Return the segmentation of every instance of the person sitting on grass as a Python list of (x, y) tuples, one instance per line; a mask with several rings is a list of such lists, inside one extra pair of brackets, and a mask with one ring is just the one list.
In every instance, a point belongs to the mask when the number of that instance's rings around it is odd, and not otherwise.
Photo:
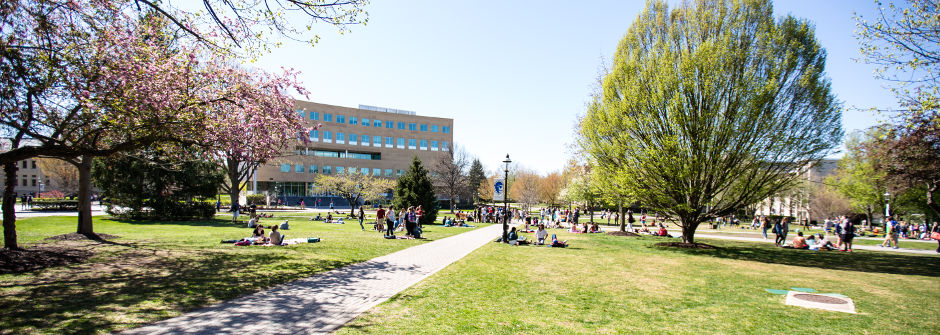
[(804, 249), (808, 249), (808, 246), (802, 232), (798, 232), (796, 237), (792, 240), (792, 245), (786, 246), (783, 247), (785, 248)]
[(600, 231), (600, 229), (597, 223), (595, 221), (590, 227), (590, 233), (599, 233)]
[(257, 225), (258, 219), (259, 218), (253, 218), (248, 221), (248, 227), (251, 228), (255, 228), (258, 224)]
[(666, 237), (672, 237), (668, 232), (665, 227), (660, 227), (659, 232), (658, 230), (657, 236)]
[(265, 236), (264, 230), (264, 226), (263, 226), (259, 224), (255, 228), (252, 234), (252, 237), (248, 239), (254, 244), (263, 244), (265, 243), (267, 238)]
[(545, 240), (547, 237), (547, 232), (545, 228), (544, 224), (539, 224), (538, 229), (536, 232), (536, 244), (540, 245), (544, 245), (545, 244)]
[(516, 231), (516, 227), (512, 227), (508, 235), (507, 239), (509, 244), (513, 245), (517, 245), (518, 239), (518, 235)]
[(324, 222), (328, 223), (332, 223), (333, 220), (332, 213), (328, 213), (327, 218), (326, 216), (326, 221)]
[(288, 220), (284, 220), (280, 225), (280, 229), (283, 230), (289, 230), (289, 225)]
[(825, 236), (821, 233), (818, 233), (817, 236), (816, 240), (816, 244), (820, 250), (835, 250), (836, 248), (833, 243), (829, 240), (827, 236)]
[(269, 238), (269, 243), (273, 245), (281, 245), (283, 236), (278, 232), (278, 226), (274, 225), (273, 225), (269, 228), (271, 228), (271, 232)]

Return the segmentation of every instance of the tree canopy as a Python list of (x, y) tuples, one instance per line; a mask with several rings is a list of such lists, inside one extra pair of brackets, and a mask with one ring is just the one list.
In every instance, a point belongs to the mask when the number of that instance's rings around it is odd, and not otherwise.
[(403, 176), (399, 177), (398, 182), (395, 188), (393, 203), (396, 208), (405, 209), (412, 206), (416, 207), (421, 206), (425, 213), (420, 220), (420, 224), (424, 225), (433, 223), (436, 219), (438, 207), (433, 185), (427, 169), (424, 168), (420, 159), (415, 155), (409, 168)]
[(788, 15), (775, 21), (770, 1), (698, 0), (670, 9), (664, 1), (650, 1), (619, 43), (611, 69), (603, 77), (602, 91), (593, 98), (581, 123), (580, 136), (585, 151), (606, 175), (629, 181), (624, 187), (645, 207), (677, 218), (681, 221), (684, 242), (694, 243), (694, 231), (701, 222), (719, 216), (729, 215), (793, 184), (799, 170), (831, 153), (842, 138), (840, 106), (830, 91), (830, 82), (825, 76), (825, 52), (816, 40), (812, 23)]

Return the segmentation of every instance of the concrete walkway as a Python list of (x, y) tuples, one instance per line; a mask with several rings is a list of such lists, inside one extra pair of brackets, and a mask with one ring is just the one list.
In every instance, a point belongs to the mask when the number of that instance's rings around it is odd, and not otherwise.
[(496, 239), (501, 231), (501, 225), (493, 225), (409, 248), (364, 262), (337, 269), (236, 299), (147, 326), (122, 332), (125, 334), (324, 334), (334, 331), (363, 312), (385, 301), (394, 295), (428, 277), (483, 245)]
[[(895, 249), (883, 247), (859, 245), (853, 245), (853, 249), (873, 251), (895, 252), (915, 254), (930, 255), (937, 255), (936, 250), (928, 250), (904, 248)], [(696, 238), (703, 238), (718, 239), (742, 241), (757, 242), (774, 243), (774, 239), (770, 238), (769, 239), (746, 237), (715, 235), (697, 233), (693, 236)], [(787, 236), (789, 236), (788, 242), (792, 240), (793, 233)]]

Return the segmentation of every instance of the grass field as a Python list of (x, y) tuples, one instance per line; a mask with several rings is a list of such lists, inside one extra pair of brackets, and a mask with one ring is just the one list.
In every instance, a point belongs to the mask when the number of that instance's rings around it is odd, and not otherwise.
[(244, 220), (236, 224), (226, 220), (179, 222), (118, 221), (95, 217), (95, 232), (120, 236), (110, 241), (42, 241), (51, 236), (74, 232), (76, 219), (72, 217), (46, 217), (17, 220), (17, 230), (21, 244), (31, 248), (43, 244), (93, 251), (97, 253), (84, 263), (44, 269), (25, 273), (0, 275), (0, 334), (17, 333), (44, 333), (67, 334), (104, 333), (137, 326), (321, 272), (363, 261), (412, 246), (467, 231), (469, 229), (426, 226), (424, 230), (426, 240), (386, 240), (376, 231), (361, 231), (357, 222), (349, 221), (343, 225), (308, 221), (309, 216), (298, 213), (280, 213), (276, 218), (262, 220), (263, 225), (274, 225), (291, 216), (291, 230), (285, 231), (287, 238), (320, 237), (323, 242), (280, 247), (236, 247), (219, 241), (251, 236)]
[[(695, 250), (653, 247), (662, 239), (654, 237), (617, 237), (604, 234), (575, 235), (554, 231), (572, 245), (566, 249), (526, 246), (515, 247), (493, 243), (487, 244), (456, 263), (367, 312), (340, 330), (338, 334), (439, 334), (462, 333), (511, 334), (620, 334), (624, 333), (675, 334), (935, 334), (937, 330), (935, 313), (940, 307), (940, 257), (859, 251), (850, 253), (779, 249), (767, 244), (701, 239), (720, 248), (713, 250)], [(840, 293), (853, 299), (859, 314), (847, 314), (783, 305), (784, 296), (768, 294), (764, 289), (787, 289), (791, 287), (813, 288), (821, 292)]]

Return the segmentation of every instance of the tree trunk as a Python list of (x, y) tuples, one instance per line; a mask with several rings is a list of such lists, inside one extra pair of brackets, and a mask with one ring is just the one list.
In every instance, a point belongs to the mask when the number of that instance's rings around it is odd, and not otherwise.
[(620, 230), (621, 232), (625, 232), (626, 227), (625, 223), (623, 206), (622, 203), (618, 203), (618, 217)]
[(594, 214), (593, 205), (588, 205), (590, 206), (589, 211), (590, 218), (589, 221), (592, 225), (594, 222)]
[(682, 239), (684, 243), (694, 243), (694, 234), (696, 229), (699, 224), (698, 222), (694, 222), (685, 219), (681, 219), (682, 231)]
[(927, 187), (926, 202), (929, 208), (933, 210), (939, 217), (940, 215), (940, 205), (937, 204), (933, 197), (933, 193), (937, 191), (939, 183), (935, 182), (928, 182)]
[[(231, 158), (226, 158), (227, 175), (229, 180), (230, 185), (229, 190), (230, 200), (231, 204), (239, 203), (240, 193), (240, 181), (238, 168), (239, 166), (239, 162)], [(276, 198), (275, 201), (276, 204)]]
[(873, 215), (872, 206), (870, 205), (866, 207), (867, 209), (867, 217), (868, 229), (871, 229), (873, 222)]
[(79, 174), (78, 207), (78, 220), (77, 233), (93, 238), (96, 236), (93, 230), (93, 225), (91, 211), (90, 189), (91, 187), (91, 174), (92, 156), (82, 156), (77, 166)]
[(3, 194), (2, 205), (4, 244), (5, 248), (10, 249), (18, 249), (15, 227), (15, 215), (16, 195), (15, 188), (17, 180), (16, 172), (18, 171), (17, 162), (11, 162), (2, 165), (5, 175), (5, 185)]

